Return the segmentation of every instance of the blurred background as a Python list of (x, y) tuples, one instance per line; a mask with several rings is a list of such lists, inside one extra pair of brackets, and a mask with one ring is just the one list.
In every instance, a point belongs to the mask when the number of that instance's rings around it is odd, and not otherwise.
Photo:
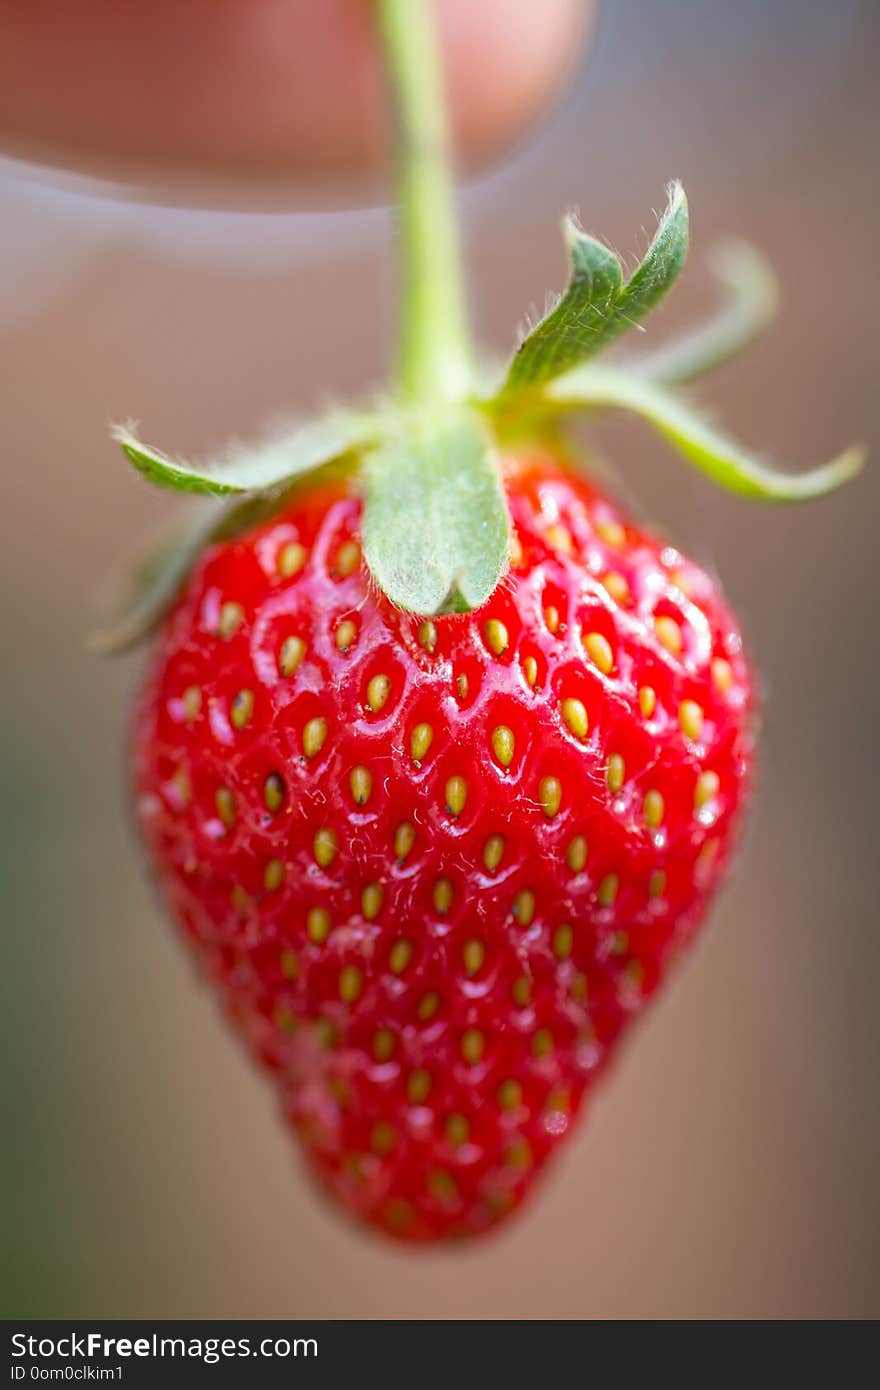
[(877, 849), (880, 400), (876, 377), (880, 8), (870, 0), (607, 0), (564, 95), (518, 146), (460, 193), (475, 315), (484, 342), (503, 352), (525, 310), (565, 278), (557, 215), (568, 206), (624, 253), (643, 247), (669, 176), (682, 177), (693, 202), (693, 259), (671, 303), (650, 323), (651, 344), (713, 303), (705, 252), (729, 230), (767, 251), (782, 280), (782, 313), (758, 345), (699, 389), (740, 437), (793, 467), (813, 465), (859, 437), (873, 448), (868, 472), (834, 499), (800, 510), (764, 509), (714, 491), (632, 421), (602, 423), (601, 445), (675, 542), (721, 574), (763, 674), (766, 701), (760, 785), (740, 863), (696, 956), (632, 1038), (589, 1120), (524, 1218), (481, 1247), (413, 1256), (350, 1230), (307, 1187), (268, 1085), (252, 1070), (154, 905), (128, 825), (123, 749), (128, 708), (142, 656), (109, 663), (84, 654), (83, 638), (102, 579), (168, 508), (126, 468), (107, 437), (108, 420), (135, 416), (149, 439), (186, 454), (258, 431), (265, 419), (369, 387), (385, 374), (392, 328), (392, 222), (387, 210), (199, 211), (149, 205), (11, 160), (0, 164), (0, 444), (4, 468), (0, 754), (5, 965), (0, 981), (5, 1107), (2, 1313), (8, 1317), (460, 1317), (875, 1316), (880, 1314), (880, 1041)]

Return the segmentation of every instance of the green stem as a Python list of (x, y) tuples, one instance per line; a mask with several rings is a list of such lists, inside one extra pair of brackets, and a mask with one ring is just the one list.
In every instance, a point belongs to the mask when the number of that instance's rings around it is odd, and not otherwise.
[(427, 0), (377, 0), (378, 24), (396, 117), (398, 180), (400, 199), (400, 306), (398, 384), (403, 395), (418, 401), (448, 400), (466, 393), (470, 372), (469, 337), (461, 273), (452, 184), (448, 159), (448, 140), (441, 67)]

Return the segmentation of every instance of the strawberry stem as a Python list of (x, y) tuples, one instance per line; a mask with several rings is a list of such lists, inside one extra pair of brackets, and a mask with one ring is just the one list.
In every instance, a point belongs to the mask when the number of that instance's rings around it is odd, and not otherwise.
[(433, 23), (426, 0), (377, 0), (378, 26), (395, 114), (397, 175), (400, 200), (399, 245), (401, 288), (399, 335), (398, 386), (407, 399), (428, 403), (460, 398), (466, 393), (470, 376), (470, 349), (448, 149), (448, 135), (441, 68)]

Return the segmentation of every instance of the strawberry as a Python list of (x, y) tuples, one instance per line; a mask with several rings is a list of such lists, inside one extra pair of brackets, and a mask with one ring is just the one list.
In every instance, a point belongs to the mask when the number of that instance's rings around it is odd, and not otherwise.
[(360, 500), (343, 484), (308, 490), (266, 524), (204, 553), (167, 625), (136, 716), (134, 758), (138, 819), (168, 906), (256, 1056), (277, 1078), (285, 1109), (323, 1183), (357, 1216), (410, 1240), (477, 1232), (521, 1204), (546, 1161), (570, 1131), (586, 1093), (697, 927), (727, 858), (752, 759), (752, 691), (738, 630), (712, 580), (670, 548), (630, 523), (602, 494), (546, 457), (507, 460), (505, 475), (514, 532), (510, 577), (477, 612), (432, 622), (401, 613), (371, 586), (359, 558)]
[(819, 497), (856, 473), (858, 449), (804, 475), (776, 474), (705, 423), (673, 388), (736, 350), (766, 319), (774, 285), (756, 254), (740, 246), (721, 264), (729, 301), (715, 321), (677, 343), (610, 368), (592, 359), (646, 315), (679, 275), (688, 243), (688, 203), (676, 182), (650, 247), (628, 280), (616, 255), (568, 219), (569, 286), (525, 336), (494, 393), (471, 364), (458, 281), (438, 80), (420, 0), (377, 0), (377, 14), (402, 124), (404, 293), (401, 360), (395, 389), (361, 411), (340, 411), (210, 464), (189, 464), (144, 445), (129, 427), (116, 431), (128, 459), (155, 484), (224, 498), (142, 569), (126, 614), (104, 645), (122, 647), (159, 626), (160, 637), (135, 714), (132, 746), (138, 823), (166, 904), (255, 1056), (276, 1078), (285, 1111), (321, 1181), (355, 1217), (412, 1242), (481, 1232), (523, 1203), (627, 1029), (695, 935), (728, 863), (753, 764), (754, 688), (737, 626), (712, 578), (616, 508), (568, 434), (573, 419), (604, 406), (631, 410), (713, 480), (742, 495), (778, 501)]

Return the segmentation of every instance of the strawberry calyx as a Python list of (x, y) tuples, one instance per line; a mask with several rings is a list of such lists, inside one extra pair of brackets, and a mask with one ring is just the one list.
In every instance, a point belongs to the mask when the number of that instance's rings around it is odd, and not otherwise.
[(824, 495), (860, 471), (864, 450), (854, 446), (819, 468), (795, 475), (771, 469), (706, 422), (677, 388), (742, 349), (769, 320), (777, 297), (772, 274), (756, 251), (737, 242), (721, 250), (715, 264), (726, 298), (711, 320), (665, 347), (605, 366), (593, 360), (639, 323), (670, 290), (686, 260), (689, 238), (688, 202), (678, 180), (668, 186), (666, 207), (646, 253), (627, 279), (617, 255), (569, 216), (562, 223), (570, 263), (567, 288), (525, 334), (494, 392), (485, 392), (486, 368), (474, 366), (468, 339), (449, 172), (441, 78), (427, 8), (420, 0), (378, 0), (378, 22), (397, 119), (400, 193), (401, 349), (395, 390), (363, 410), (337, 409), (249, 448), (238, 447), (204, 464), (187, 462), (142, 443), (131, 424), (113, 430), (129, 462), (156, 486), (221, 500), (157, 549), (135, 577), (118, 617), (95, 636), (95, 647), (122, 650), (145, 636), (160, 620), (205, 544), (238, 534), (285, 504), (293, 490), (329, 469), (348, 472), (364, 496), (363, 551), (373, 581), (397, 607), (428, 617), (478, 608), (489, 598), (508, 566), (509, 522), (498, 461), (500, 450), (536, 445), (558, 455), (561, 429), (601, 409), (627, 409), (653, 428), (688, 462), (729, 491), (760, 500), (799, 501)]

